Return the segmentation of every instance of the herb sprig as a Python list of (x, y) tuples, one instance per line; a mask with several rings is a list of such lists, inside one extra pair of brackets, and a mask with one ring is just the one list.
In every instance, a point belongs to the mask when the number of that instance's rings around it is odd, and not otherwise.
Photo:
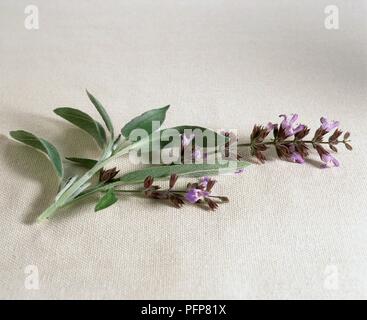
[[(228, 197), (213, 194), (214, 179), (207, 177), (224, 173), (240, 173), (251, 163), (244, 161), (237, 148), (249, 147), (252, 154), (262, 163), (266, 161), (265, 152), (270, 146), (275, 147), (277, 154), (281, 159), (301, 164), (305, 162), (311, 146), (317, 151), (321, 159), (323, 168), (339, 166), (339, 161), (322, 146), (328, 145), (332, 152), (337, 152), (336, 144), (344, 144), (348, 150), (352, 150), (349, 131), (345, 133), (342, 140), (338, 140), (342, 134), (338, 121), (329, 121), (322, 116), (321, 124), (310, 141), (305, 139), (310, 130), (306, 125), (296, 123), (298, 115), (280, 115), (283, 119), (279, 125), (269, 122), (267, 126), (255, 125), (251, 134), (249, 143), (239, 143), (235, 132), (225, 131), (219, 133), (204, 127), (192, 125), (182, 125), (169, 128), (161, 128), (165, 120), (169, 105), (150, 110), (134, 118), (124, 125), (117, 136), (110, 117), (100, 101), (87, 91), (87, 95), (101, 117), (103, 124), (78, 108), (60, 107), (53, 110), (57, 115), (88, 133), (96, 142), (101, 151), (98, 159), (81, 158), (70, 156), (64, 159), (86, 169), (83, 175), (65, 176), (62, 158), (56, 147), (46, 140), (24, 130), (11, 131), (10, 136), (16, 140), (43, 152), (51, 162), (59, 179), (59, 190), (53, 203), (38, 217), (38, 221), (44, 221), (51, 217), (61, 208), (96, 194), (101, 194), (94, 211), (100, 211), (116, 203), (120, 194), (137, 195), (155, 200), (166, 201), (178, 209), (187, 202), (214, 211), (219, 204), (228, 202)], [(139, 154), (148, 166), (120, 175), (120, 171), (115, 167), (109, 167), (110, 163), (133, 153)], [(190, 183), (183, 189), (176, 189), (175, 184), (179, 177), (200, 177), (199, 181)], [(166, 189), (153, 182), (159, 180), (168, 180), (170, 186)], [(141, 185), (135, 190), (122, 187)], [(325, 142), (325, 135), (335, 129)], [(272, 139), (267, 138), (270, 134), (274, 135)]]
[[(55, 200), (38, 218), (38, 221), (43, 221), (48, 219), (58, 211), (56, 210), (97, 193), (103, 194), (95, 207), (95, 212), (113, 205), (117, 200), (118, 193), (132, 193), (132, 191), (120, 189), (121, 186), (142, 184), (146, 186), (147, 179), (151, 179), (152, 182), (154, 178), (163, 180), (178, 176), (208, 176), (223, 172), (233, 172), (241, 170), (250, 164), (244, 161), (234, 161), (226, 159), (214, 163), (196, 163), (195, 156), (190, 163), (167, 163), (163, 165), (153, 166), (130, 172), (119, 177), (116, 177), (119, 172), (116, 168), (105, 169), (108, 168), (109, 163), (128, 154), (129, 152), (138, 150), (140, 151), (154, 143), (158, 139), (160, 148), (168, 144), (167, 141), (160, 138), (172, 129), (180, 135), (180, 142), (185, 141), (187, 145), (194, 141), (192, 137), (190, 143), (187, 144), (186, 130), (195, 131), (195, 130), (203, 131), (204, 130), (214, 134), (215, 141), (209, 145), (207, 141), (200, 145), (206, 149), (210, 148), (217, 150), (227, 139), (209, 129), (198, 126), (187, 125), (168, 129), (161, 129), (161, 126), (165, 120), (169, 106), (152, 109), (132, 119), (121, 130), (121, 133), (115, 137), (115, 130), (111, 119), (101, 102), (89, 92), (87, 94), (90, 100), (99, 113), (103, 121), (103, 124), (79, 109), (67, 107), (56, 108), (54, 111), (59, 116), (72, 124), (87, 132), (96, 142), (101, 151), (98, 160), (86, 158), (66, 157), (67, 160), (85, 168), (87, 171), (82, 176), (65, 176), (62, 158), (56, 147), (44, 139), (23, 130), (11, 131), (10, 136), (14, 139), (34, 148), (44, 153), (52, 163), (60, 180), (59, 193), (56, 195)], [(150, 198), (156, 199), (159, 194), (170, 200), (178, 208), (185, 202), (193, 203), (192, 198), (185, 198), (185, 195), (198, 191), (195, 203), (207, 203), (209, 208), (214, 209), (217, 207), (217, 201), (214, 201), (213, 199), (225, 200), (225, 197), (209, 196), (209, 191), (203, 189), (203, 184), (197, 187), (174, 192), (170, 189), (164, 193), (162, 190), (153, 192), (145, 186), (141, 193)], [(135, 130), (143, 130), (147, 135), (138, 140), (131, 139)], [(96, 183), (94, 177), (98, 174), (99, 178)], [(193, 148), (193, 155), (197, 154)], [(158, 138), (154, 134), (158, 132)]]

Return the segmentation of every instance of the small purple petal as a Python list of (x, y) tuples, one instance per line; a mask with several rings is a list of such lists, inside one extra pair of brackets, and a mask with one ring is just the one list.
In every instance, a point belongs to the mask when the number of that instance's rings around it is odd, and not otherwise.
[(191, 203), (195, 203), (200, 199), (202, 198), (201, 194), (201, 190), (197, 189), (190, 189), (185, 195), (185, 199)]
[(321, 165), (322, 168), (339, 167), (340, 164), (338, 160), (331, 155), (330, 153), (326, 153), (321, 156), (321, 160), (325, 163)]
[(209, 195), (209, 192), (194, 188), (189, 190), (188, 191), (185, 195), (185, 199), (189, 202), (191, 203), (195, 203), (198, 201), (203, 199)]
[(188, 146), (189, 144), (190, 146), (190, 144), (194, 138), (194, 134), (192, 134), (189, 136), (184, 135), (186, 134), (182, 134), (181, 139), (182, 137), (182, 145), (184, 148)]
[(339, 167), (340, 163), (339, 162), (336, 158), (333, 157), (332, 161), (335, 167)]
[(278, 116), (283, 118), (283, 119), (281, 123), (281, 127), (283, 128), (286, 138), (287, 137), (291, 136), (298, 132), (298, 131), (295, 132), (295, 130), (299, 130), (299, 131), (303, 129), (301, 128), (303, 127), (299, 126), (295, 129), (294, 126), (295, 120), (296, 122), (298, 118), (298, 114), (292, 114), (289, 116), (283, 114), (283, 115)]
[(296, 134), (301, 131), (304, 130), (305, 127), (306, 126), (301, 124), (299, 125), (293, 130), (293, 134)]
[(205, 188), (206, 188), (208, 183), (210, 179), (210, 178), (206, 176), (207, 177), (203, 177), (199, 180), (199, 184), (203, 186)]
[(320, 120), (321, 124), (321, 128), (327, 132), (329, 132), (338, 127), (339, 127), (339, 121), (328, 121), (326, 117), (321, 117)]
[(293, 125), (296, 120), (297, 122), (298, 116), (298, 114), (292, 114), (292, 116), (289, 122), (290, 122), (291, 125)]
[(198, 160), (202, 158), (202, 154), (201, 150), (197, 149), (198, 150), (195, 150), (193, 154), (193, 158), (196, 160)]
[(297, 152), (293, 152), (290, 157), (290, 159), (291, 161), (296, 163), (303, 164), (305, 161), (303, 157)]
[(200, 178), (200, 182), (206, 182), (207, 183), (210, 179), (211, 178), (207, 176), (203, 176), (205, 177)]

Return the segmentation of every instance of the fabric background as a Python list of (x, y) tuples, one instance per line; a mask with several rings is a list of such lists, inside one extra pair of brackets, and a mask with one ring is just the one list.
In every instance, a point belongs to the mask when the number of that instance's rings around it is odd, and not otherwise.
[[(325, 7), (330, 1), (265, 1), (181, 0), (95, 1), (32, 1), (39, 9), (40, 29), (31, 31), (24, 28), (26, 1), (1, 0), (0, 5), (0, 169), (0, 242), (0, 298), (43, 299), (73, 298), (144, 299), (210, 299), (367, 298), (366, 143), (366, 120), (367, 48), (366, 1), (332, 1), (340, 9), (340, 30), (324, 29)], [(321, 115), (341, 120), (341, 128), (352, 132), (353, 152), (343, 150), (337, 156), (342, 163), (339, 169), (320, 170), (318, 157), (314, 155), (304, 166), (273, 160), (264, 165), (252, 165), (242, 176), (218, 178), (217, 193), (230, 196), (231, 201), (213, 214), (188, 205), (179, 210), (154, 202), (133, 198), (123, 199), (107, 210), (94, 214), (94, 201), (86, 201), (62, 212), (49, 223), (35, 224), (34, 219), (52, 200), (57, 188), (57, 180), (50, 164), (42, 154), (9, 139), (8, 130), (23, 129), (31, 131), (55, 144), (65, 156), (95, 156), (98, 149), (88, 136), (52, 113), (56, 106), (76, 106), (98, 117), (84, 92), (86, 87), (107, 106), (117, 128), (149, 108), (171, 104), (166, 125), (192, 123), (213, 128), (239, 128), (243, 140), (247, 140), (254, 124), (277, 120), (280, 113), (299, 113), (303, 122), (317, 129)], [(30, 290), (25, 287), (27, 265), (36, 265), (39, 271), (39, 290)], [(122, 171), (129, 171), (132, 166), (127, 161), (118, 163)], [(328, 281), (336, 275), (337, 286), (329, 286)]]

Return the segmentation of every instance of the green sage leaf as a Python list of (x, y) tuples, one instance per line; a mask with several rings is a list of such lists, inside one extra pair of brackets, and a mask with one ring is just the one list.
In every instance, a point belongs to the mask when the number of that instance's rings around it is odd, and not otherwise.
[(46, 154), (52, 163), (59, 177), (63, 177), (63, 168), (61, 158), (59, 153), (55, 147), (51, 143), (28, 132), (21, 130), (16, 131), (11, 131), (10, 136), (14, 139), (34, 148), (39, 150)]
[(96, 121), (90, 116), (82, 111), (72, 108), (66, 107), (62, 107), (54, 110), (55, 113), (66, 120), (90, 134), (96, 141), (102, 149), (106, 143), (106, 134), (104, 129), (100, 123)]
[(96, 165), (98, 161), (96, 160), (84, 158), (66, 157), (66, 159), (79, 165), (85, 168), (90, 169), (92, 168)]
[(112, 188), (108, 190), (108, 191), (99, 201), (95, 207), (95, 210), (96, 212), (104, 209), (114, 204), (118, 199), (113, 188)]
[(121, 130), (122, 135), (126, 138), (129, 138), (130, 133), (135, 129), (143, 129), (149, 134), (153, 133), (152, 132), (152, 122), (155, 121), (159, 121), (161, 126), (164, 121), (166, 116), (167, 109), (168, 110), (169, 109), (169, 105), (164, 107), (150, 110), (136, 117), (126, 124)]
[(222, 161), (222, 163), (210, 164), (188, 164), (164, 166), (154, 166), (142, 169), (128, 173), (122, 176), (119, 180), (124, 183), (129, 184), (142, 183), (147, 176), (151, 176), (157, 179), (161, 179), (168, 178), (172, 174), (176, 174), (180, 176), (196, 176), (194, 177), (209, 176), (216, 175), (226, 173), (232, 173), (236, 171), (244, 168), (250, 165), (250, 162), (240, 161)]
[(112, 121), (106, 110), (103, 106), (99, 101), (99, 100), (94, 97), (91, 93), (86, 90), (88, 96), (90, 100), (93, 104), (101, 116), (107, 128), (111, 134), (112, 140), (114, 137), (114, 128), (112, 122)]

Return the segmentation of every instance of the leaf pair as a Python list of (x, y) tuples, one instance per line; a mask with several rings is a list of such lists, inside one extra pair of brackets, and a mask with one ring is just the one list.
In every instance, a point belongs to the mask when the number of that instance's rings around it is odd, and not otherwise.
[[(114, 142), (114, 129), (111, 119), (102, 105), (94, 96), (87, 91), (88, 97), (99, 113), (110, 134), (110, 138), (107, 138), (106, 132), (102, 125), (85, 112), (77, 109), (66, 107), (58, 108), (54, 110), (56, 114), (90, 134), (102, 149)], [(159, 135), (154, 137), (151, 135), (153, 131), (152, 122), (155, 121), (159, 124), (158, 129), (165, 120), (169, 106), (150, 110), (134, 118), (125, 125), (121, 130), (122, 135), (128, 139), (132, 131), (136, 129), (142, 129), (146, 131), (149, 136), (147, 140), (134, 144), (138, 147), (141, 143), (152, 142), (153, 139), (161, 138), (161, 135), (165, 133), (167, 129), (161, 130)], [(59, 177), (63, 178), (63, 168), (60, 155), (55, 147), (49, 142), (26, 131), (21, 130), (17, 131), (12, 131), (10, 134), (14, 139), (33, 147), (45, 153), (51, 161)], [(67, 158), (67, 159), (87, 168), (90, 169), (97, 164), (96, 160), (81, 158)], [(203, 131), (208, 129), (196, 126), (179, 126), (170, 129), (176, 130), (179, 134), (183, 134), (186, 129), (194, 130), (197, 129)], [(162, 148), (169, 142), (161, 141)], [(214, 132), (209, 130), (217, 138), (220, 136)], [(202, 145), (206, 147), (206, 142)]]
[[(101, 148), (103, 148), (107, 145), (108, 141), (105, 130), (101, 124), (86, 113), (78, 109), (66, 107), (62, 107), (54, 110), (55, 113), (76, 126), (90, 134), (96, 141)], [(52, 163), (59, 177), (63, 178), (63, 167), (60, 155), (55, 146), (54, 146), (46, 140), (38, 137), (31, 133), (23, 130), (19, 130), (17, 131), (11, 131), (10, 136), (16, 140), (41, 151), (45, 153)], [(151, 134), (151, 121), (159, 121), (163, 123), (168, 106), (167, 107), (156, 109), (146, 112), (130, 121), (122, 130), (123, 135), (128, 137), (131, 131), (137, 128), (144, 128)], [(111, 136), (112, 141), (114, 138), (114, 130), (112, 122), (107, 112), (100, 102), (90, 93), (87, 91), (88, 96), (91, 101), (101, 116)], [(89, 169), (93, 167), (98, 162), (95, 160), (80, 158), (66, 158)]]
[[(90, 134), (96, 141), (101, 148), (103, 148), (108, 144), (109, 140), (107, 137), (105, 130), (101, 124), (86, 113), (80, 110), (74, 108), (66, 107), (61, 107), (54, 110), (55, 113), (66, 120), (83, 130)], [(114, 137), (114, 130), (113, 125), (111, 119), (105, 109), (99, 101), (91, 94), (87, 90), (87, 95), (101, 116), (107, 128), (110, 133), (112, 140)]]
[[(55, 113), (90, 134), (95, 139), (99, 146), (103, 148), (107, 142), (106, 133), (101, 124), (86, 113), (80, 110), (68, 107), (62, 107), (54, 110)], [(169, 106), (164, 106), (166, 107), (150, 110), (136, 117), (126, 124), (121, 130), (123, 136), (128, 139), (131, 132), (136, 129), (144, 129), (149, 135), (152, 131), (152, 122), (157, 121), (161, 124), (164, 122), (167, 110), (168, 110)], [(110, 117), (100, 102), (91, 94), (87, 90), (87, 93), (89, 98), (100, 114), (113, 140), (114, 134), (114, 128)]]
[[(101, 125), (90, 117), (90, 116), (79, 110), (70, 108), (59, 108), (54, 111), (56, 113), (69, 121), (75, 124), (92, 135), (101, 147), (106, 143), (104, 131), (100, 131)], [(149, 135), (152, 131), (152, 121), (159, 121), (161, 125), (164, 122), (169, 106), (161, 108), (153, 109), (136, 117), (126, 124), (121, 130), (122, 135), (128, 139), (132, 131), (136, 129), (145, 129)], [(97, 162), (96, 160), (72, 157), (67, 157), (66, 159), (90, 170)], [(91, 100), (96, 101), (92, 96)], [(100, 105), (97, 101), (96, 105)], [(112, 129), (112, 124), (110, 126)]]
[[(79, 110), (65, 107), (66, 108), (60, 108), (54, 109), (55, 113), (87, 132), (95, 139), (100, 147), (104, 147), (107, 142), (106, 133), (102, 125), (87, 114)], [(46, 140), (38, 137), (31, 133), (23, 130), (18, 130), (16, 131), (11, 131), (10, 136), (14, 139), (34, 148), (41, 151), (46, 154), (52, 163), (59, 177), (63, 178), (63, 167), (60, 155), (55, 146)], [(112, 140), (114, 137), (114, 129), (110, 118), (101, 103), (92, 95), (87, 91), (88, 96), (101, 116), (111, 135)], [(92, 167), (95, 163), (94, 160), (84, 159), (77, 159), (85, 165)]]

